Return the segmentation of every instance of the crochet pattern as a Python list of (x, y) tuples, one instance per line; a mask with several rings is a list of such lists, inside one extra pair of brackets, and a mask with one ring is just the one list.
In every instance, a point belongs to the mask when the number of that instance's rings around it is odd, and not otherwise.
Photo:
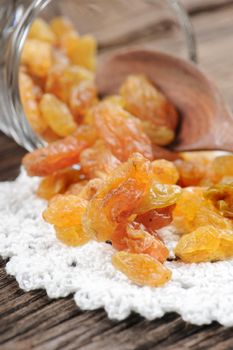
[[(82, 310), (91, 310), (103, 307), (106, 311), (109, 318), (121, 320), (127, 317), (133, 310), (149, 320), (161, 317), (168, 312), (176, 312), (181, 315), (184, 320), (197, 325), (208, 324), (215, 320), (226, 326), (233, 326), (233, 260), (213, 263), (187, 264), (174, 261), (165, 263), (172, 271), (172, 279), (165, 286), (157, 288), (145, 287), (140, 287), (130, 282), (127, 277), (113, 267), (111, 263), (111, 257), (114, 251), (111, 245), (103, 243), (91, 242), (81, 247), (74, 248), (65, 246), (56, 239), (52, 226), (44, 222), (41, 213), (46, 206), (46, 202), (36, 197), (35, 192), (38, 182), (38, 178), (29, 178), (23, 170), (20, 176), (13, 182), (6, 182), (0, 183), (0, 253), (3, 258), (10, 258), (6, 265), (6, 272), (15, 277), (19, 285), (24, 291), (28, 291), (40, 288), (45, 289), (50, 298), (65, 297), (72, 293), (77, 304)], [(160, 232), (170, 250), (170, 256), (178, 238), (170, 226)]]

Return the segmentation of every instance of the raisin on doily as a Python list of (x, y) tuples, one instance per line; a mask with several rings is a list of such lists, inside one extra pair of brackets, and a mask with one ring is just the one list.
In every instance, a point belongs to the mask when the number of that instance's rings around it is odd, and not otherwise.
[(233, 219), (233, 181), (232, 183), (226, 184), (218, 184), (212, 187), (211, 187), (204, 192), (204, 196), (208, 199), (210, 199), (216, 208), (217, 209), (221, 212), (223, 216), (229, 218)]
[(171, 276), (171, 271), (166, 268), (163, 264), (151, 257), (145, 254), (138, 254), (121, 251), (114, 254), (112, 258), (112, 262), (115, 267), (120, 271), (126, 275), (130, 280), (139, 285), (147, 285), (153, 287), (161, 286), (170, 280)]
[(192, 263), (204, 262), (211, 261), (224, 260), (227, 258), (232, 257), (233, 253), (233, 238), (232, 231), (222, 230), (210, 225), (206, 225), (198, 228), (194, 231), (190, 233), (183, 236), (178, 243), (175, 249), (175, 253), (182, 261)]
[(174, 220), (173, 223), (182, 234), (189, 233), (198, 228), (202, 226), (211, 225), (217, 228), (231, 230), (232, 228), (232, 224), (230, 220), (223, 217), (219, 211), (215, 208), (211, 201), (205, 198), (203, 194), (204, 190), (201, 188), (197, 188), (188, 188), (182, 191), (182, 193), (179, 199), (173, 212), (173, 216)]
[(153, 209), (146, 212), (137, 216), (135, 220), (139, 223), (143, 224), (146, 228), (148, 232), (153, 233), (155, 233), (157, 229), (158, 230), (168, 225), (172, 222), (173, 218), (172, 214), (175, 207), (175, 205), (172, 205), (162, 208)]
[(74, 169), (70, 168), (65, 169), (57, 172), (51, 175), (44, 177), (41, 181), (37, 190), (37, 195), (40, 197), (48, 200), (52, 198), (56, 195), (65, 193), (74, 183), (76, 185), (85, 182), (83, 173), (79, 170)]
[(89, 203), (85, 216), (85, 229), (100, 241), (110, 240), (113, 233), (119, 223), (126, 223), (130, 216), (137, 212), (139, 204), (149, 185), (150, 181), (150, 162), (141, 155), (139, 154), (134, 154), (129, 160), (121, 165), (112, 172), (110, 176), (106, 178), (103, 185)]
[(78, 197), (74, 195), (58, 195), (51, 200), (48, 207), (43, 214), (43, 218), (49, 223), (54, 225), (57, 236), (60, 240), (68, 245), (75, 245), (75, 246), (84, 244), (91, 239), (90, 238), (83, 229), (81, 221), (87, 205), (87, 201)]
[(127, 230), (127, 236), (125, 240), (126, 240), (127, 250), (132, 253), (140, 253), (149, 255), (154, 258), (158, 260), (162, 263), (166, 261), (168, 257), (169, 253), (168, 250), (162, 240), (160, 239), (155, 235), (153, 235), (149, 233), (139, 226), (138, 228), (136, 224), (136, 226), (131, 224), (132, 225), (128, 225)]
[(180, 153), (171, 151), (167, 146), (174, 140), (178, 123), (178, 113), (170, 100), (145, 76), (136, 74), (128, 76), (113, 96), (98, 96), (98, 79), (95, 79), (96, 57), (96, 40), (90, 35), (81, 36), (70, 21), (62, 17), (56, 17), (49, 24), (39, 17), (32, 25), (22, 53), (19, 82), (21, 98), (25, 113), (34, 131), (50, 144), (26, 155), (23, 160), (23, 164), (30, 176), (42, 176), (36, 195), (49, 201), (48, 206), (43, 214), (44, 220), (53, 225), (57, 239), (69, 246), (80, 246), (92, 240), (103, 242), (110, 242), (115, 250), (112, 257), (112, 264), (133, 282), (139, 285), (161, 286), (171, 279), (171, 272), (164, 264), (168, 258), (169, 252), (163, 239), (163, 231), (158, 230), (172, 224), (180, 235), (180, 239), (175, 249), (176, 257), (187, 263), (222, 260), (233, 256), (233, 156), (228, 154), (214, 159), (206, 152)]

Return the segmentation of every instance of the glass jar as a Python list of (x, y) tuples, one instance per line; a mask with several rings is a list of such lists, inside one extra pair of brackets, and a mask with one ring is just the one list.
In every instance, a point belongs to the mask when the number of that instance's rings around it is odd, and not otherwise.
[(38, 16), (48, 20), (61, 15), (70, 18), (80, 34), (91, 33), (96, 37), (99, 47), (97, 59), (101, 60), (102, 55), (127, 46), (139, 46), (147, 47), (188, 58), (196, 62), (196, 50), (195, 39), (188, 16), (178, 1), (172, 0), (94, 0), (33, 0), (0, 0), (0, 41), (1, 53), (0, 58), (1, 62), (0, 69), (0, 129), (29, 151), (43, 144), (42, 140), (32, 130), (26, 118), (21, 104), (18, 83), (20, 60), (22, 49), (29, 29), (34, 19)]

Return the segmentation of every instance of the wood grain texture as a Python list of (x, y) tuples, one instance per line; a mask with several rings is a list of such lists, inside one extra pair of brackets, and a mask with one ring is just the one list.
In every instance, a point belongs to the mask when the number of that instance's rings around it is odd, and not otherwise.
[[(0, 266), (0, 350), (28, 350), (32, 349), (43, 350), (74, 350), (79, 349), (84, 350), (139, 350), (156, 349), (181, 350), (185, 349), (200, 350), (233, 350), (233, 328), (227, 329), (215, 323), (203, 327), (193, 326), (182, 321), (180, 317), (174, 314), (167, 315), (161, 319), (150, 322), (135, 314), (121, 322), (115, 322), (108, 320), (103, 310), (88, 312), (81, 312), (75, 305), (71, 297), (66, 299), (50, 300), (43, 291), (36, 291), (25, 293), (19, 289), (15, 280), (7, 275), (4, 270), (5, 262), (1, 261)], [(199, 56), (202, 65), (214, 78), (233, 108), (233, 81), (232, 77), (233, 47), (232, 39), (233, 31), (232, 19), (233, 15), (233, 1), (209, 0), (183, 0), (188, 6), (192, 5), (190, 10), (193, 14), (192, 18), (199, 44)], [(0, 181), (13, 179), (19, 171), (20, 160), (25, 151), (0, 133)]]

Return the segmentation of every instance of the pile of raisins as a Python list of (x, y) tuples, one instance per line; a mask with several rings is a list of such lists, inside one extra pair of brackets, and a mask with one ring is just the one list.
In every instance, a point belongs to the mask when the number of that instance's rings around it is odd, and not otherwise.
[(21, 98), (25, 113), (33, 130), (48, 142), (47, 146), (27, 154), (22, 161), (29, 175), (42, 177), (37, 192), (38, 197), (48, 200), (48, 206), (43, 215), (44, 220), (53, 225), (58, 239), (67, 245), (80, 246), (91, 240), (102, 242), (110, 242), (116, 251), (112, 258), (113, 265), (137, 285), (161, 286), (171, 278), (171, 272), (164, 264), (169, 256), (169, 252), (159, 233), (160, 229), (172, 224), (180, 235), (180, 239), (175, 249), (176, 257), (187, 263), (222, 260), (233, 256), (233, 155), (227, 155), (214, 158), (205, 153), (184, 154), (175, 154), (164, 148), (174, 140), (178, 119), (178, 113), (170, 101), (143, 75), (131, 75), (126, 78), (119, 90), (119, 94), (100, 98), (95, 83), (96, 51), (96, 40), (90, 35), (80, 36), (72, 24), (66, 18), (58, 17), (48, 23), (41, 19), (36, 19), (30, 30), (23, 49), (19, 81)]

